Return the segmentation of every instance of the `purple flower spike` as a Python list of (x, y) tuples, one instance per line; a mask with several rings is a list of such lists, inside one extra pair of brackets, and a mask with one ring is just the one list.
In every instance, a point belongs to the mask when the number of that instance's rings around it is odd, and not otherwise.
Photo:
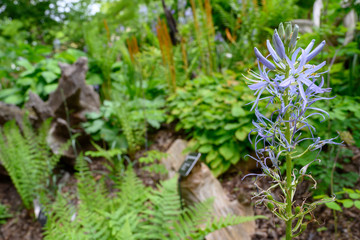
[[(291, 32), (291, 23), (287, 23), (287, 27), (284, 34), (283, 24), (278, 27), (281, 38), (276, 30), (273, 35), (272, 44), (267, 40), (267, 47), (274, 61), (272, 63), (255, 48), (255, 54), (258, 59), (258, 72), (249, 71), (251, 78), (245, 77), (249, 82), (249, 88), (254, 91), (256, 98), (250, 111), (255, 110), (255, 118), (252, 122), (254, 129), (249, 133), (248, 137), (255, 150), (256, 157), (248, 156), (260, 164), (262, 173), (251, 173), (245, 176), (268, 177), (273, 183), (269, 188), (263, 189), (256, 185), (261, 191), (254, 196), (259, 199), (257, 203), (264, 203), (277, 216), (281, 219), (298, 218), (302, 223), (302, 217), (306, 215), (308, 207), (300, 207), (299, 215), (293, 215), (293, 207), (294, 203), (293, 196), (299, 183), (305, 176), (311, 179), (316, 183), (315, 179), (307, 172), (310, 165), (317, 161), (321, 162), (317, 157), (301, 168), (297, 169), (293, 164), (293, 160), (301, 158), (309, 151), (316, 151), (318, 155), (325, 144), (340, 145), (342, 144), (334, 141), (336, 138), (322, 140), (315, 135), (317, 129), (311, 123), (310, 119), (314, 116), (320, 117), (320, 122), (324, 121), (329, 115), (326, 111), (312, 105), (320, 100), (328, 100), (333, 98), (319, 96), (332, 89), (324, 87), (324, 80), (322, 76), (326, 71), (319, 72), (326, 64), (326, 61), (316, 65), (307, 63), (312, 59), (324, 48), (325, 41), (321, 42), (313, 51), (314, 39), (310, 42), (306, 49), (296, 48), (297, 36), (299, 30), (297, 24)], [(272, 113), (262, 114), (258, 105), (263, 100), (268, 101), (265, 110), (276, 108)], [(275, 188), (282, 191), (278, 199), (283, 199), (283, 203), (268, 197), (275, 193)], [(286, 175), (281, 171), (286, 158)], [(298, 147), (300, 143), (309, 146), (304, 150)], [(255, 136), (252, 142), (251, 137), (255, 132)], [(261, 67), (259, 62), (264, 63)], [(261, 97), (263, 93), (266, 97)], [(273, 207), (269, 207), (271, 202)]]
[(275, 70), (276, 69), (275, 65), (265, 58), (259, 51), (255, 46), (254, 51), (256, 56), (262, 64), (263, 64), (268, 68), (271, 70)]
[(307, 61), (310, 61), (312, 59), (321, 52), (324, 47), (326, 43), (324, 39), (311, 53), (307, 56)]

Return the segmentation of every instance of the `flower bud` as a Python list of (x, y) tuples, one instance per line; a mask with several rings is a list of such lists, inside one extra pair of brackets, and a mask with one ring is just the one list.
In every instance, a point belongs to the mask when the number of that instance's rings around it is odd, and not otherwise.
[(280, 23), (278, 28), (278, 32), (281, 39), (284, 40), (285, 40), (285, 30), (283, 24), (284, 23)]
[(295, 209), (295, 214), (298, 214), (299, 213), (301, 209), (300, 206), (297, 206)]
[(295, 48), (297, 40), (299, 28), (300, 27), (296, 24), (295, 24), (293, 32), (291, 38), (289, 45), (289, 46), (291, 49)]
[(309, 61), (314, 58), (314, 57), (320, 53), (320, 52), (324, 47), (326, 42), (325, 41), (325, 40), (321, 42), (307, 57), (307, 61)]
[(274, 199), (271, 194), (268, 194), (267, 197), (268, 200), (273, 200)]
[(268, 202), (267, 205), (268, 209), (272, 211), (274, 209), (274, 205), (270, 202)]
[(265, 58), (259, 51), (255, 46), (254, 51), (256, 56), (262, 64), (263, 64), (268, 68), (271, 70), (275, 70), (276, 69), (275, 65)]
[(274, 33), (275, 47), (276, 51), (281, 59), (285, 59), (286, 56), (285, 51), (284, 45), (277, 31), (275, 29)]
[(288, 42), (290, 40), (292, 31), (292, 26), (290, 22), (288, 22), (286, 23), (285, 34), (285, 42)]

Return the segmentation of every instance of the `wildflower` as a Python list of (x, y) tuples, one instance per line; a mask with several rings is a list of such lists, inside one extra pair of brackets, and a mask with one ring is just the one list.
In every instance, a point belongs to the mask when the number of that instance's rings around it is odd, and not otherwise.
[[(324, 145), (333, 144), (337, 145), (342, 144), (334, 141), (336, 138), (322, 140), (314, 135), (317, 129), (308, 122), (310, 118), (318, 114), (324, 121), (329, 114), (325, 110), (312, 106), (316, 102), (322, 100), (328, 100), (333, 98), (321, 97), (320, 94), (331, 92), (331, 88), (324, 88), (323, 72), (318, 72), (326, 65), (325, 61), (317, 65), (308, 63), (321, 52), (325, 45), (324, 40), (314, 49), (315, 40), (311, 41), (305, 49), (296, 48), (299, 28), (296, 24), (293, 29), (289, 22), (285, 29), (282, 23), (272, 36), (272, 44), (268, 39), (266, 43), (269, 54), (267, 58), (255, 47), (254, 52), (258, 60), (258, 73), (249, 70), (250, 77), (244, 77), (250, 82), (249, 87), (253, 91), (256, 98), (251, 109), (255, 111), (256, 120), (251, 121), (255, 127), (249, 134), (249, 140), (251, 133), (256, 133), (254, 144), (256, 157), (249, 156), (261, 166), (262, 173), (245, 175), (265, 176), (270, 177), (274, 183), (269, 189), (262, 191), (255, 196), (261, 199), (257, 202), (264, 202), (266, 206), (274, 206), (270, 210), (277, 216), (287, 222), (286, 236), (287, 240), (293, 236), (292, 225), (293, 218), (299, 218), (298, 224), (302, 223), (304, 215), (310, 212), (301, 207), (295, 217), (292, 210), (293, 198), (298, 184), (305, 175), (314, 181), (314, 187), (316, 187), (316, 182), (311, 175), (307, 173), (309, 166), (320, 159), (316, 159), (303, 166), (299, 171), (293, 168), (292, 159), (300, 158), (308, 151), (321, 151)], [(258, 110), (259, 100), (268, 99), (268, 104), (277, 104), (278, 108), (268, 118)], [(281, 188), (283, 203), (267, 198), (275, 187)], [(296, 150), (297, 145), (304, 141), (309, 142), (308, 148), (299, 154)], [(286, 157), (286, 177), (281, 177), (281, 161)], [(311, 136), (303, 135), (304, 130), (308, 130)], [(272, 167), (268, 166), (266, 162), (271, 162)], [(261, 97), (266, 90), (267, 96)], [(272, 60), (268, 59), (270, 55)]]

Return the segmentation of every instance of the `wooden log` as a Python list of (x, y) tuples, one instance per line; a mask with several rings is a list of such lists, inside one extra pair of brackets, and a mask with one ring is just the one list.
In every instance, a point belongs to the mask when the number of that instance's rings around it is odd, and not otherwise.
[[(181, 181), (181, 188), (182, 196), (186, 204), (190, 204), (203, 201), (209, 198), (214, 198), (213, 209), (214, 207), (214, 215), (218, 217), (230, 215), (245, 216), (253, 216), (253, 211), (251, 207), (243, 206), (237, 201), (230, 201), (225, 191), (218, 180), (214, 176), (206, 165), (202, 162), (198, 162), (189, 175)], [(217, 231), (206, 236), (206, 240), (251, 240), (251, 236), (255, 231), (255, 222), (248, 222), (241, 224), (228, 227)], [(186, 147), (186, 141), (178, 139), (171, 146), (167, 152), (169, 156), (162, 161), (168, 171), (168, 178), (174, 177), (184, 160), (186, 156), (183, 152)]]

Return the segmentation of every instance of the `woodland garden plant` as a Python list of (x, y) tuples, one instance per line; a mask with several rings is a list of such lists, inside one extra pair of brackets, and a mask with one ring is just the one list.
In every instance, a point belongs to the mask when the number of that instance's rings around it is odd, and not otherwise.
[[(281, 23), (272, 36), (272, 43), (268, 40), (266, 41), (269, 54), (266, 58), (257, 48), (254, 49), (258, 62), (259, 73), (249, 71), (252, 77), (246, 79), (250, 82), (249, 88), (254, 91), (257, 98), (253, 103), (252, 109), (255, 113), (257, 119), (252, 121), (255, 128), (250, 132), (249, 138), (252, 132), (257, 133), (254, 141), (255, 147), (255, 156), (248, 156), (261, 165), (262, 174), (248, 174), (255, 175), (257, 180), (261, 177), (271, 178), (271, 186), (266, 189), (261, 189), (255, 180), (255, 185), (259, 188), (259, 192), (255, 195), (258, 204), (264, 204), (275, 215), (286, 223), (286, 240), (290, 240), (299, 235), (306, 229), (308, 222), (304, 222), (305, 216), (309, 214), (320, 204), (334, 201), (335, 197), (321, 199), (311, 203), (304, 201), (299, 203), (294, 198), (298, 185), (305, 179), (313, 181), (315, 189), (317, 182), (308, 171), (309, 164), (320, 161), (317, 154), (315, 159), (310, 161), (300, 169), (293, 167), (297, 160), (304, 157), (309, 152), (320, 152), (323, 146), (327, 144), (341, 144), (336, 142), (335, 138), (323, 139), (315, 135), (316, 130), (314, 126), (309, 123), (309, 119), (317, 114), (323, 121), (328, 113), (324, 110), (314, 106), (317, 101), (333, 99), (320, 94), (331, 92), (331, 88), (325, 88), (322, 68), (326, 65), (326, 61), (316, 65), (309, 64), (311, 60), (319, 54), (325, 45), (325, 40), (313, 49), (315, 40), (311, 41), (305, 49), (296, 48), (299, 28), (296, 24), (293, 29), (291, 23), (285, 23), (286, 27)], [(268, 101), (267, 109), (275, 108), (274, 112), (267, 114), (261, 114), (258, 105), (259, 101)], [(281, 196), (274, 194), (280, 188)], [(286, 175), (282, 175), (283, 165)]]

